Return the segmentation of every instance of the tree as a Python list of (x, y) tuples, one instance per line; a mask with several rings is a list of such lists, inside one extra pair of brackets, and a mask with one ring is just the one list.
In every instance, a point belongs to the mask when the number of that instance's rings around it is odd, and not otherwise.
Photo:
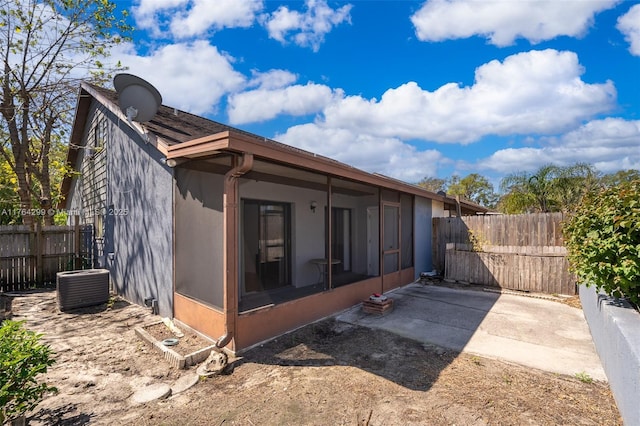
[(499, 204), (499, 209), (505, 213), (545, 212), (562, 211), (573, 211), (584, 195), (598, 188), (598, 175), (593, 166), (583, 163), (577, 163), (570, 166), (558, 166), (550, 164), (542, 166), (533, 174), (524, 172), (511, 174), (502, 179), (501, 184), (502, 197)]
[(581, 202), (584, 196), (599, 189), (600, 185), (600, 175), (592, 165), (585, 163), (577, 163), (573, 165), (559, 168), (551, 190), (552, 194), (560, 211), (567, 212), (574, 211)]
[(593, 285), (615, 297), (626, 297), (637, 306), (640, 302), (640, 179), (624, 182), (587, 195), (563, 228), (570, 265), (582, 284)]
[(614, 173), (610, 174), (603, 175), (600, 179), (600, 183), (602, 186), (607, 188), (612, 186), (616, 186), (626, 182), (631, 182), (635, 180), (640, 180), (640, 171), (633, 169), (629, 169), (627, 170), (621, 170)]
[(494, 207), (497, 200), (497, 197), (494, 191), (494, 188), (487, 178), (476, 173), (472, 173), (461, 179), (456, 175), (454, 175), (449, 179), (447, 191), (449, 195), (458, 195), (476, 203), (488, 207)]
[[(65, 172), (64, 163), (54, 157), (64, 151), (64, 141), (71, 123), (74, 103), (80, 80), (88, 79), (98, 84), (105, 82), (120, 65), (109, 67), (103, 62), (112, 48), (125, 40), (130, 28), (125, 22), (126, 12), (120, 19), (115, 16), (115, 4), (105, 0), (0, 0), (0, 53), (3, 70), (0, 82), (0, 112), (3, 138), (0, 152), (16, 178), (19, 207), (24, 210), (37, 209), (48, 210), (56, 201), (56, 181)], [(33, 226), (34, 216), (28, 214), (21, 217), (24, 224)], [(50, 215), (44, 215), (45, 224), (50, 224), (54, 218)]]
[(19, 223), (20, 219), (20, 216), (18, 212), (19, 203), (19, 199), (17, 196), (17, 180), (13, 171), (10, 165), (6, 160), (7, 154), (3, 155), (0, 155), (0, 225), (9, 225)]
[(417, 185), (425, 189), (436, 193), (442, 191), (446, 191), (446, 187), (447, 181), (444, 179), (433, 177), (424, 177)]
[(457, 195), (463, 198), (481, 205), (491, 208), (495, 207), (498, 198), (494, 191), (494, 188), (487, 178), (476, 173), (472, 173), (461, 179), (458, 175), (454, 175), (446, 179), (431, 177), (424, 177), (417, 185), (428, 190), (436, 193), (441, 191), (445, 192), (449, 195)]

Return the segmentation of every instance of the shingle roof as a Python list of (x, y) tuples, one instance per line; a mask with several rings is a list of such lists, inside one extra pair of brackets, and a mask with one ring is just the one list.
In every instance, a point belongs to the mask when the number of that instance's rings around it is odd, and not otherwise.
[[(279, 149), (339, 165), (354, 170), (358, 170), (351, 166), (329, 158), (244, 131), (224, 124), (161, 104), (157, 113), (151, 121), (143, 123), (146, 130), (154, 134), (169, 146), (175, 145), (226, 131), (231, 131), (242, 134), (259, 143), (270, 145)], [(81, 87), (91, 94), (98, 95), (117, 108), (118, 102), (118, 95), (115, 91), (83, 82)], [(429, 194), (429, 198), (443, 199), (447, 205), (456, 202), (449, 197), (441, 197), (420, 187), (420, 193)], [(478, 211), (487, 211), (487, 209), (474, 203), (465, 200), (461, 203), (471, 210)], [(400, 183), (406, 187), (416, 187), (418, 186), (377, 174), (372, 175), (379, 176), (386, 180)], [(70, 149), (68, 159), (69, 164), (74, 164), (77, 152)], [(69, 189), (70, 179), (66, 178), (63, 184), (63, 193)]]
[[(144, 127), (149, 131), (153, 133), (170, 145), (188, 141), (201, 137), (232, 129), (231, 127), (202, 117), (167, 106), (161, 105), (155, 117), (150, 121), (144, 123)], [(97, 92), (116, 105), (118, 105), (118, 96), (115, 91), (84, 83)]]

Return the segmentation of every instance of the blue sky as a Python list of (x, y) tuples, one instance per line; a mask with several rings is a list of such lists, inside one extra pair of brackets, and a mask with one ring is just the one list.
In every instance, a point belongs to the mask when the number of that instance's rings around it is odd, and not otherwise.
[(504, 174), (534, 170), (547, 163), (565, 165), (580, 161), (591, 163), (604, 173), (631, 168), (640, 169), (640, 2), (608, 0), (493, 0), (364, 1), (338, 2), (322, 0), (291, 1), (205, 0), (120, 0), (117, 7), (129, 9), (134, 27), (133, 41), (113, 52), (113, 60), (120, 60), (132, 72), (152, 82), (162, 94), (164, 103), (264, 136), (336, 159), (362, 169), (416, 183), (425, 176), (440, 177), (481, 173), (497, 184)]

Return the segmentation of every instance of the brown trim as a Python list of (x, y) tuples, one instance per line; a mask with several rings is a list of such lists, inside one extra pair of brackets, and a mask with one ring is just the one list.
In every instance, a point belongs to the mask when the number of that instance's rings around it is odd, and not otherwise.
[(384, 257), (383, 253), (384, 249), (383, 236), (384, 231), (383, 214), (382, 188), (378, 188), (378, 220), (379, 224), (378, 231), (378, 262), (379, 268), (378, 273), (381, 278), (380, 283), (380, 288), (379, 293), (384, 293)]
[(405, 285), (409, 283), (414, 282), (416, 278), (415, 273), (415, 267), (409, 267), (411, 268), (401, 269), (400, 274), (400, 281), (401, 285)]
[(333, 284), (332, 281), (332, 239), (332, 203), (332, 179), (330, 175), (327, 179), (327, 211), (325, 212), (327, 223), (327, 228), (325, 238), (325, 245), (327, 253), (327, 257), (328, 261), (326, 269), (327, 269), (327, 284), (329, 289), (331, 289)]
[[(230, 133), (228, 130), (205, 137), (199, 138), (194, 140), (173, 145), (167, 148), (167, 159), (173, 159), (183, 157), (192, 158), (212, 155), (217, 153), (221, 150), (228, 148), (230, 140)], [(240, 151), (243, 152), (251, 152), (251, 150)]]
[(225, 325), (225, 318), (224, 313), (200, 302), (175, 292), (174, 293), (174, 309), (174, 317), (189, 326), (211, 338), (215, 339), (224, 333)]
[(280, 304), (254, 311), (243, 313), (238, 316), (236, 350), (242, 350), (307, 324), (358, 304), (380, 287), (381, 277), (374, 277), (369, 279)]
[(249, 153), (244, 153), (239, 164), (234, 160), (236, 166), (225, 174), (224, 181), (223, 204), (224, 213), (223, 240), (225, 245), (223, 259), (225, 267), (223, 275), (224, 295), (225, 334), (218, 339), (217, 346), (221, 348), (232, 342), (232, 350), (236, 350), (236, 320), (238, 309), (238, 290), (239, 282), (238, 277), (239, 273), (238, 269), (239, 261), (238, 257), (239, 235), (238, 201), (239, 197), (238, 178), (250, 170), (253, 165), (253, 155)]
[[(419, 187), (377, 174), (371, 174), (334, 160), (283, 144), (282, 144), (232, 129), (168, 147), (167, 158), (176, 158), (182, 156), (188, 156), (192, 157), (210, 155), (214, 152), (227, 149), (237, 153), (250, 152), (255, 156), (292, 166), (372, 185), (386, 188), (441, 201), (455, 204), (455, 201)], [(477, 205), (479, 212), (487, 210)], [(471, 209), (477, 207), (470, 205)]]
[[(401, 268), (402, 268), (401, 237), (401, 203), (381, 200), (380, 212), (381, 232), (381, 254), (380, 263), (382, 272), (381, 273), (383, 277), (383, 293), (387, 291), (390, 288), (387, 283), (389, 282), (393, 284), (399, 281)], [(397, 238), (398, 248), (388, 250), (385, 248), (384, 233), (384, 224), (385, 206), (389, 206), (397, 208)], [(396, 254), (397, 258), (397, 270), (387, 274), (384, 268), (385, 254)]]

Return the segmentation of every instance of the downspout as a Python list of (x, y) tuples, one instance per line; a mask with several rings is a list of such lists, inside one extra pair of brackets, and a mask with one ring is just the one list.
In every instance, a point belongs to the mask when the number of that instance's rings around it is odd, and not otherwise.
[(240, 164), (237, 164), (224, 175), (224, 193), (223, 197), (224, 215), (224, 227), (223, 240), (225, 245), (223, 262), (225, 266), (223, 278), (224, 288), (224, 299), (225, 333), (217, 339), (216, 348), (223, 348), (234, 339), (236, 331), (237, 303), (238, 291), (238, 248), (237, 244), (238, 238), (238, 190), (237, 179), (252, 169), (253, 165), (253, 154), (244, 152)]

